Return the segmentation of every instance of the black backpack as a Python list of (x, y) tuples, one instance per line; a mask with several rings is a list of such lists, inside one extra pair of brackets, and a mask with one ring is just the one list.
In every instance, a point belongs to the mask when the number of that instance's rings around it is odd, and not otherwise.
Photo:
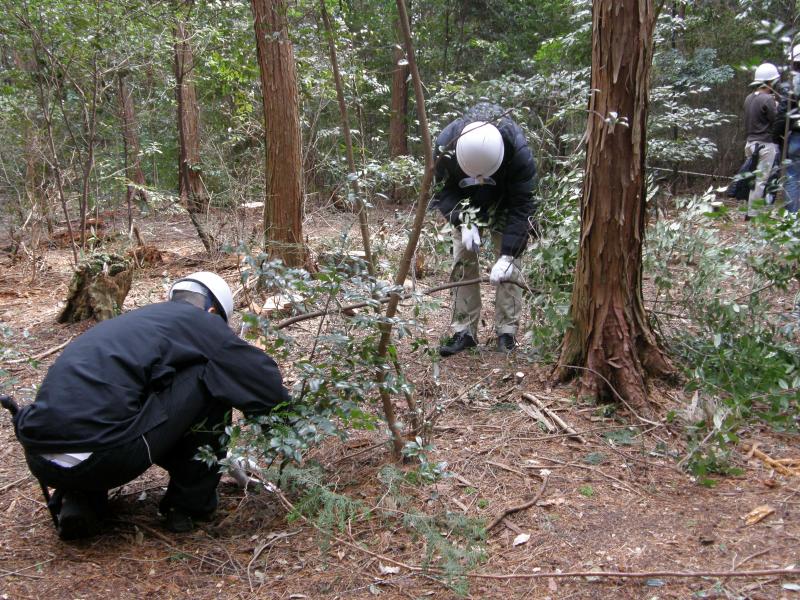
[(755, 186), (756, 171), (758, 164), (760, 151), (764, 148), (762, 144), (756, 144), (752, 155), (746, 159), (729, 185), (726, 191), (726, 196), (740, 200), (747, 200), (750, 192)]

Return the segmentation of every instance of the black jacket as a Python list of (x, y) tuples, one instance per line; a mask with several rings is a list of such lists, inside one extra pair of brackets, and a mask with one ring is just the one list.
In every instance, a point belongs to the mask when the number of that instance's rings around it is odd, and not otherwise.
[(205, 364), (201, 379), (211, 398), (225, 405), (235, 407), (250, 415), (264, 414), (289, 398), (276, 363), (263, 352), (238, 337), (220, 317), (183, 302), (166, 302), (146, 306), (98, 324), (68, 345), (49, 370), (33, 403), (21, 408), (15, 423), (18, 438), (27, 450), (35, 453), (58, 452), (88, 452), (112, 447), (132, 440), (165, 421), (166, 417), (159, 394), (183, 368)]
[[(496, 120), (496, 115), (502, 114), (502, 109), (494, 105), (479, 104), (448, 125), (437, 138), (434, 158), (438, 159), (435, 176), (437, 182), (444, 182), (441, 188), (434, 196), (431, 207), (436, 208), (454, 225), (460, 225), (460, 203), (468, 197), (470, 207), (477, 208), (479, 217), (490, 222), (502, 234), (501, 253), (505, 255), (518, 256), (525, 250), (530, 229), (529, 220), (537, 207), (533, 194), (536, 177), (536, 165), (522, 130), (514, 121), (507, 117)], [(461, 188), (458, 183), (467, 176), (459, 167), (455, 154), (456, 141), (467, 124), (479, 120), (493, 122), (500, 132), (504, 142), (504, 157), (500, 167), (492, 177), (497, 185), (484, 185)]]
[(785, 83), (778, 87), (779, 100), (777, 112), (772, 130), (776, 144), (782, 144), (787, 125), (786, 123), (787, 111), (789, 114), (789, 133), (795, 133), (800, 132), (800, 116), (798, 113), (798, 97), (800, 94), (800, 75), (793, 74), (793, 81), (787, 84)]

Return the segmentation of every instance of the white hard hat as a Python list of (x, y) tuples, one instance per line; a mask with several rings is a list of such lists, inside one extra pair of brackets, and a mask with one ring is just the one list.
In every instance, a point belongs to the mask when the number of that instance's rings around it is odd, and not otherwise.
[(754, 78), (753, 85), (770, 83), (780, 77), (779, 71), (775, 65), (771, 63), (763, 63), (756, 68)]
[(172, 285), (169, 291), (168, 298), (171, 299), (174, 291), (183, 290), (204, 294), (209, 291), (221, 308), (223, 312), (222, 317), (227, 322), (233, 312), (233, 296), (230, 288), (223, 278), (212, 272), (196, 272), (178, 280)]
[(500, 166), (504, 156), (504, 145), (502, 135), (494, 125), (481, 121), (475, 121), (465, 126), (456, 144), (456, 158), (461, 169), (470, 177), (488, 177), (495, 173)]

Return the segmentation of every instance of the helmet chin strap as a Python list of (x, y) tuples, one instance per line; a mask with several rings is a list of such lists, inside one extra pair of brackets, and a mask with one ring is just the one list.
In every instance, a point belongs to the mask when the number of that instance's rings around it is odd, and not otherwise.
[(479, 176), (475, 177), (467, 177), (460, 180), (459, 185), (460, 188), (473, 187), (471, 186), (489, 185), (493, 186), (497, 185), (495, 180), (489, 176)]

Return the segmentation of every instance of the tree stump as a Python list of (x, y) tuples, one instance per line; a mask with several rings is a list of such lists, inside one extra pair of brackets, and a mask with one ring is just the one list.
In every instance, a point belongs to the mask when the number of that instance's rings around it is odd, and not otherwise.
[(93, 317), (99, 321), (110, 319), (119, 313), (132, 284), (133, 270), (131, 262), (122, 256), (111, 254), (95, 254), (80, 264), (74, 274), (69, 288), (66, 306), (57, 319), (59, 323), (72, 323)]

